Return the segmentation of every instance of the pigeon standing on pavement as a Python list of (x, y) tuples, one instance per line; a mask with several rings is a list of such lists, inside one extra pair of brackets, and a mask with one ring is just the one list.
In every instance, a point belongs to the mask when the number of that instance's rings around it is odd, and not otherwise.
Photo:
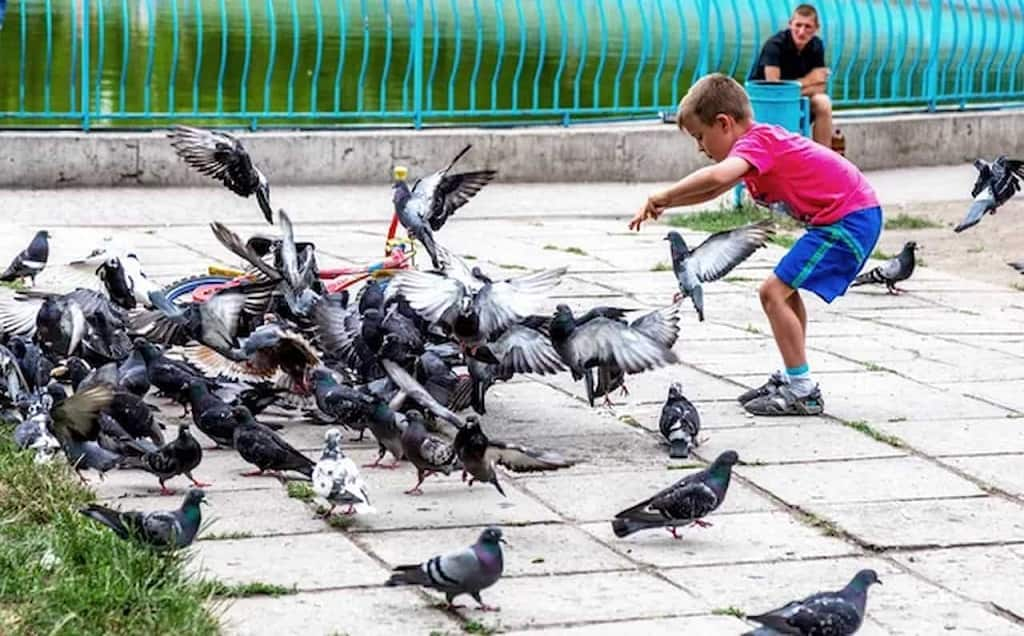
[(312, 478), (314, 493), (329, 504), (330, 508), (324, 516), (329, 516), (337, 505), (347, 505), (346, 514), (372, 512), (366, 485), (352, 459), (345, 456), (341, 448), (341, 432), (336, 428), (329, 428), (325, 434), (325, 447), (320, 459), (314, 468)]
[(670, 445), (670, 458), (687, 458), (692, 448), (698, 446), (698, 438), (701, 423), (699, 414), (694, 405), (683, 395), (681, 383), (676, 382), (670, 386), (668, 396), (662, 410), (659, 425), (661, 433)]
[(909, 241), (904, 246), (900, 253), (879, 266), (857, 276), (849, 287), (854, 287), (867, 284), (885, 284), (889, 293), (894, 294), (904, 291), (896, 287), (896, 283), (906, 280), (912, 275), (915, 267), (915, 251), (918, 247), (915, 241)]
[(228, 188), (239, 196), (246, 197), (255, 194), (260, 208), (267, 222), (273, 224), (273, 212), (270, 202), (270, 189), (267, 179), (259, 169), (255, 167), (247, 151), (238, 139), (227, 133), (178, 125), (173, 127), (168, 136), (178, 155), (200, 172), (220, 181)]
[(178, 437), (155, 451), (147, 453), (138, 460), (138, 466), (156, 476), (159, 482), (162, 495), (170, 495), (175, 493), (165, 487), (165, 482), (179, 475), (185, 475), (197, 488), (207, 487), (212, 484), (198, 482), (190, 473), (200, 464), (203, 455), (202, 448), (189, 431), (189, 425), (183, 422), (179, 426)]
[(552, 451), (531, 449), (520, 445), (510, 444), (489, 438), (481, 429), (479, 418), (471, 415), (466, 418), (466, 426), (458, 431), (453, 443), (457, 456), (463, 467), (463, 481), (469, 475), (469, 486), (476, 480), (493, 484), (501, 495), (507, 496), (498, 481), (495, 464), (503, 465), (517, 472), (548, 470), (555, 470), (572, 466), (573, 462)]
[(974, 165), (979, 173), (971, 192), (974, 199), (965, 217), (953, 230), (958, 233), (978, 224), (986, 213), (992, 214), (1022, 188), (1019, 180), (1024, 179), (1024, 161), (1009, 159), (1005, 156), (1000, 156), (990, 163), (980, 159), (975, 160)]
[(418, 477), (418, 482), (412, 489), (405, 491), (405, 494), (416, 495), (422, 494), (420, 487), (426, 478), (434, 473), (441, 472), (448, 476), (458, 465), (458, 458), (453, 445), (427, 432), (422, 415), (415, 411), (410, 411), (407, 415), (407, 425), (401, 436), (402, 449), (406, 458), (416, 466)]
[(234, 431), (234, 447), (245, 461), (256, 466), (258, 470), (243, 474), (243, 476), (252, 476), (261, 475), (268, 470), (276, 471), (293, 470), (309, 477), (313, 475), (314, 462), (301, 453), (271, 429), (257, 422), (246, 407), (240, 406), (232, 408), (238, 424)]
[(690, 296), (700, 321), (704, 321), (704, 308), (702, 283), (714, 281), (726, 276), (730, 271), (749, 257), (758, 249), (765, 246), (767, 241), (774, 233), (770, 219), (713, 234), (693, 250), (689, 250), (681, 235), (676, 231), (670, 231), (664, 239), (669, 241), (673, 270), (678, 282), (679, 290), (674, 299), (674, 303)]
[(133, 539), (157, 548), (183, 548), (189, 546), (195, 538), (200, 526), (201, 518), (200, 504), (205, 502), (205, 494), (203, 490), (193, 489), (188, 492), (180, 508), (170, 511), (139, 512), (135, 511), (120, 511), (96, 504), (92, 504), (79, 510), (82, 514), (108, 527), (121, 538), (127, 540)]
[(468, 548), (436, 556), (421, 564), (396, 566), (386, 586), (419, 585), (438, 590), (445, 594), (450, 609), (459, 608), (451, 603), (459, 595), (468, 594), (477, 602), (483, 611), (499, 611), (498, 607), (484, 604), (479, 593), (498, 581), (503, 571), (503, 556), (500, 544), (505, 542), (500, 528), (488, 527), (480, 535), (476, 543)]
[(611, 524), (616, 537), (625, 537), (640, 530), (667, 527), (674, 538), (681, 538), (676, 531), (677, 527), (693, 524), (703, 527), (711, 525), (701, 519), (717, 509), (723, 502), (730, 483), (732, 467), (739, 461), (736, 451), (728, 450), (719, 455), (708, 469), (689, 475), (645, 500), (618, 513)]
[(36, 277), (44, 268), (47, 262), (49, 254), (49, 247), (48, 240), (50, 236), (47, 230), (40, 230), (34, 236), (30, 244), (15, 257), (7, 268), (0, 276), (0, 281), (7, 282), (12, 282), (26, 277), (30, 278), (34, 287)]
[(848, 636), (854, 634), (862, 624), (866, 609), (867, 591), (871, 584), (882, 584), (874, 570), (866, 569), (858, 572), (842, 590), (814, 594), (800, 601), (793, 601), (779, 608), (763, 614), (745, 617), (764, 626), (749, 632), (743, 636), (764, 636), (780, 634), (788, 634), (810, 636)]

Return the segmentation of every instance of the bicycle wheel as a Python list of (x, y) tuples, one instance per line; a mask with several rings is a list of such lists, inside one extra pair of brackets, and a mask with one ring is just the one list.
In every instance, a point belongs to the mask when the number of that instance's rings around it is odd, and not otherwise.
[(224, 276), (204, 274), (181, 278), (163, 287), (163, 291), (165, 295), (171, 302), (175, 302), (179, 299), (186, 300), (191, 300), (191, 294), (198, 289), (210, 285), (221, 285), (233, 280), (230, 277)]

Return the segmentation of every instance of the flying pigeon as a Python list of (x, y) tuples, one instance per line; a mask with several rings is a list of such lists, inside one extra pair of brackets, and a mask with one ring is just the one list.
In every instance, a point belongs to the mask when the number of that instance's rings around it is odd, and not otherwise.
[(881, 265), (874, 268), (857, 276), (849, 287), (854, 287), (867, 284), (885, 284), (889, 293), (894, 294), (904, 291), (896, 287), (896, 283), (906, 280), (912, 275), (915, 267), (915, 251), (918, 247), (915, 241), (908, 241), (898, 255), (888, 260)]
[(990, 163), (980, 159), (975, 160), (974, 165), (979, 173), (971, 192), (974, 199), (965, 217), (953, 230), (958, 233), (978, 224), (986, 213), (992, 214), (1022, 188), (1019, 180), (1024, 179), (1024, 161), (1009, 159), (1005, 156), (1000, 156)]
[(410, 189), (405, 179), (404, 169), (395, 169), (396, 180), (393, 187), (393, 203), (400, 222), (410, 235), (424, 245), (435, 269), (442, 269), (442, 262), (432, 232), (438, 231), (455, 211), (466, 203), (494, 178), (496, 171), (488, 170), (449, 174), (454, 165), (472, 148), (468, 144), (456, 156), (447, 167), (416, 181)]
[(674, 538), (681, 539), (676, 531), (677, 527), (693, 524), (704, 527), (711, 525), (701, 519), (718, 508), (724, 500), (730, 481), (732, 468), (739, 460), (736, 451), (728, 450), (719, 455), (708, 469), (689, 475), (645, 500), (618, 513), (611, 524), (616, 537), (625, 537), (640, 530), (667, 527)]
[(503, 556), (500, 544), (504, 542), (501, 529), (489, 526), (480, 535), (476, 543), (468, 548), (436, 556), (421, 564), (396, 566), (386, 586), (419, 585), (438, 590), (445, 594), (450, 610), (461, 607), (452, 604), (453, 600), (461, 594), (468, 594), (477, 602), (483, 611), (499, 611), (498, 607), (484, 604), (479, 593), (498, 581), (503, 571)]
[(256, 466), (258, 470), (243, 474), (243, 476), (252, 476), (261, 475), (268, 470), (276, 471), (293, 470), (311, 478), (315, 464), (272, 430), (255, 420), (247, 408), (239, 406), (232, 409), (238, 424), (234, 432), (234, 447), (245, 461)]
[(312, 482), (314, 493), (329, 504), (330, 508), (324, 516), (329, 516), (337, 505), (348, 505), (345, 514), (372, 512), (366, 485), (352, 459), (345, 456), (341, 448), (341, 432), (336, 428), (329, 428), (325, 434), (325, 448), (313, 471)]
[(49, 247), (48, 240), (50, 236), (48, 231), (40, 230), (34, 236), (30, 244), (15, 257), (7, 268), (0, 276), (0, 281), (11, 282), (26, 277), (30, 278), (34, 287), (36, 276), (45, 268), (49, 254)]
[(873, 584), (882, 584), (874, 570), (866, 569), (858, 572), (844, 588), (837, 591), (816, 593), (800, 601), (793, 601), (779, 608), (763, 614), (745, 617), (764, 626), (745, 634), (744, 636), (765, 636), (779, 634), (788, 634), (808, 636), (848, 636), (854, 634), (862, 624), (865, 613), (868, 587)]
[(721, 279), (760, 248), (765, 246), (767, 241), (774, 233), (771, 220), (764, 220), (730, 230), (714, 233), (692, 251), (688, 248), (682, 236), (676, 231), (670, 231), (664, 239), (669, 241), (673, 270), (678, 281), (679, 291), (674, 298), (674, 302), (690, 296), (700, 321), (704, 320), (703, 290), (701, 284)]
[(698, 446), (698, 435), (700, 431), (700, 416), (694, 405), (683, 395), (681, 383), (676, 382), (670, 386), (667, 399), (662, 409), (659, 424), (660, 431), (670, 447), (670, 458), (687, 458), (692, 448)]
[(178, 155), (199, 172), (220, 181), (228, 188), (239, 196), (246, 197), (255, 194), (260, 208), (267, 222), (273, 225), (273, 213), (270, 201), (270, 189), (267, 180), (263, 174), (253, 163), (248, 153), (238, 139), (227, 133), (178, 125), (173, 127), (168, 136)]
[(556, 452), (545, 450), (537, 450), (488, 438), (481, 429), (479, 418), (471, 415), (466, 418), (467, 425), (457, 432), (453, 444), (457, 455), (463, 467), (463, 482), (469, 474), (469, 486), (476, 480), (492, 484), (502, 496), (507, 496), (498, 480), (494, 465), (499, 464), (518, 472), (549, 470), (555, 470), (572, 466), (574, 462), (566, 459)]
[(180, 508), (172, 511), (139, 512), (135, 511), (123, 512), (93, 503), (79, 510), (82, 514), (108, 527), (122, 539), (129, 540), (133, 539), (157, 548), (184, 548), (192, 543), (199, 529), (201, 521), (200, 503), (205, 503), (205, 494), (203, 490), (193, 489), (188, 492)]

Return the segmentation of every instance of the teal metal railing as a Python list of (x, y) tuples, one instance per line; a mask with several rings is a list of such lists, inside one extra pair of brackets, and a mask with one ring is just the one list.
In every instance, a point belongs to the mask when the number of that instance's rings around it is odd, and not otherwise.
[[(762, 41), (786, 25), (793, 2), (777, 0), (7, 0), (7, 15), (0, 37), (0, 122), (1, 126), (152, 127), (178, 121), (229, 126), (438, 125), (459, 122), (524, 122), (648, 116), (673, 107), (695, 78), (714, 70), (745, 78)], [(839, 108), (885, 106), (917, 109), (1024, 101), (1024, 0), (825, 0), (818, 2), (831, 77), (829, 90)]]

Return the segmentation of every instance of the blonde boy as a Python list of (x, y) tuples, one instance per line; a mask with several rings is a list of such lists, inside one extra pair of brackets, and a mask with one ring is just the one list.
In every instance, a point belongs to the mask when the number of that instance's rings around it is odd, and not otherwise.
[(822, 412), (824, 404), (819, 388), (811, 379), (806, 357), (807, 314), (798, 289), (810, 290), (829, 303), (844, 293), (874, 248), (882, 226), (882, 214), (876, 195), (862, 173), (846, 159), (811, 140), (776, 126), (754, 122), (749, 98), (737, 81), (720, 74), (711, 74), (695, 83), (680, 103), (677, 116), (678, 125), (695, 139), (700, 151), (717, 163), (694, 172), (667, 189), (651, 195), (628, 227), (638, 230), (644, 220), (656, 219), (668, 208), (705, 202), (729, 191), (742, 179), (757, 203), (784, 211), (806, 225), (806, 232), (792, 247), (760, 287), (760, 298), (786, 369), (773, 374), (765, 384), (738, 397), (748, 412), (761, 415), (814, 415)]

